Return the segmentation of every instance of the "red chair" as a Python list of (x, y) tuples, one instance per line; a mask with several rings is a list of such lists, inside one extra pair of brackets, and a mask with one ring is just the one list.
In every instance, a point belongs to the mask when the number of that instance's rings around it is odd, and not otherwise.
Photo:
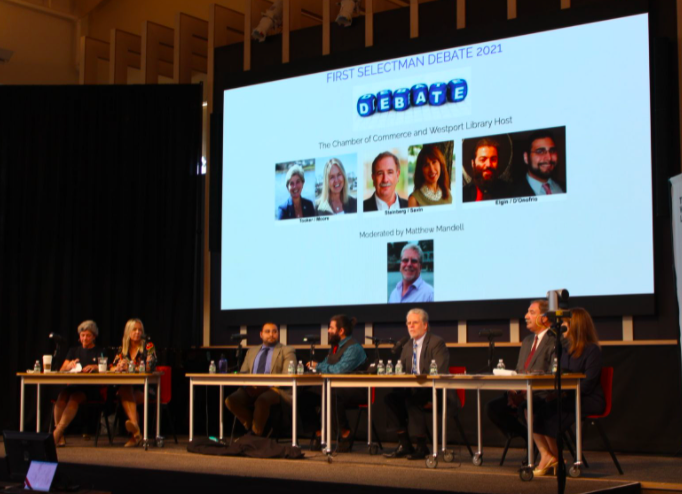
[[(363, 415), (363, 411), (367, 412), (368, 408), (368, 404), (359, 404), (358, 407), (359, 413), (354, 427), (352, 431), (350, 450), (352, 450), (353, 445), (355, 441), (356, 435), (360, 421)], [(373, 419), (371, 424), (373, 436), (377, 443), (379, 449), (383, 450), (383, 446), (380, 439), (375, 426)], [(376, 449), (375, 445), (369, 445), (369, 454), (377, 454), (378, 450)], [(375, 402), (375, 388), (371, 388), (371, 400), (372, 406)]]
[[(606, 448), (610, 455), (620, 475), (623, 475), (623, 471), (619, 463), (608, 438), (601, 425), (602, 420), (609, 416), (612, 408), (612, 398), (613, 376), (614, 371), (613, 367), (603, 367), (600, 380), (605, 399), (605, 407), (604, 412), (598, 415), (586, 416), (585, 421), (596, 427)], [(575, 458), (575, 453), (572, 446), (575, 440), (569, 436), (567, 444), (574, 458)], [(583, 462), (588, 469), (589, 467), (583, 455)]]
[[(171, 428), (172, 433), (176, 444), (178, 444), (178, 440), (175, 432), (174, 423), (168, 406), (172, 397), (172, 368), (169, 366), (157, 366), (156, 371), (158, 372), (162, 372), (160, 385), (161, 391), (161, 408), (165, 413)], [(157, 404), (155, 399), (150, 401), (150, 403)], [(155, 413), (153, 417), (156, 417)]]
[[(472, 458), (474, 455), (469, 442), (466, 436), (463, 428), (459, 419), (458, 414), (454, 414), (453, 418), (458, 429), (463, 442), (466, 446)], [(466, 374), (466, 366), (452, 366), (448, 368), (450, 374)], [(457, 389), (456, 391), (460, 404), (460, 409), (464, 408), (466, 396), (464, 389)]]

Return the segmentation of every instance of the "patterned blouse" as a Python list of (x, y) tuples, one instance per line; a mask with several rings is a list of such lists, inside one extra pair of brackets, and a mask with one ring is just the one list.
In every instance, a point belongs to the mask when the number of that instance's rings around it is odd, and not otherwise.
[[(147, 367), (146, 372), (152, 372), (156, 369), (157, 359), (156, 349), (152, 341), (147, 341), (143, 348), (139, 349), (134, 360), (135, 368), (137, 372), (141, 363), (144, 359)], [(125, 359), (129, 361), (132, 360), (130, 356), (130, 348), (127, 355), (123, 355), (122, 347), (119, 347), (118, 352), (112, 364), (114, 368), (121, 360)]]

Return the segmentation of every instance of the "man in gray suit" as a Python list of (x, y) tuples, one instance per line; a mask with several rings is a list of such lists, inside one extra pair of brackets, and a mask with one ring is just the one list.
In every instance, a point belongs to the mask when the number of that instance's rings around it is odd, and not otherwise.
[[(247, 429), (257, 435), (262, 435), (270, 412), (270, 407), (282, 401), (291, 404), (291, 397), (290, 392), (278, 388), (261, 386), (263, 387), (241, 387), (224, 401), (227, 407)], [(241, 373), (280, 374), (285, 372), (290, 361), (296, 361), (295, 350), (279, 343), (279, 330), (276, 324), (269, 322), (263, 325), (260, 335), (263, 345), (249, 348), (240, 371)]]
[[(425, 414), (425, 406), (432, 401), (432, 389), (416, 388), (401, 388), (392, 391), (385, 398), (388, 414), (388, 429), (397, 432), (399, 445), (393, 452), (383, 455), (389, 458), (407, 458), (412, 460), (423, 459), (430, 454), (426, 442), (427, 432)], [(428, 331), (428, 315), (424, 310), (416, 308), (408, 312), (406, 322), (410, 338), (403, 347), (400, 359), (406, 374), (429, 374), (430, 363), (435, 359), (439, 374), (449, 374), (449, 352), (443, 339)], [(410, 437), (416, 439), (417, 447), (413, 447)], [(452, 399), (448, 396), (448, 406)]]
[[(548, 311), (548, 302), (544, 299), (531, 301), (525, 320), (527, 328), (532, 334), (524, 338), (515, 370), (519, 373), (546, 373), (550, 371), (552, 362), (554, 356), (555, 340), (554, 336), (548, 332), (551, 323), (544, 314)], [(518, 407), (526, 401), (526, 392), (509, 391), (504, 395), (487, 403), (486, 412), (491, 421), (509, 438), (519, 436), (527, 439), (527, 429), (519, 420)], [(538, 398), (537, 394), (534, 394), (534, 399)]]

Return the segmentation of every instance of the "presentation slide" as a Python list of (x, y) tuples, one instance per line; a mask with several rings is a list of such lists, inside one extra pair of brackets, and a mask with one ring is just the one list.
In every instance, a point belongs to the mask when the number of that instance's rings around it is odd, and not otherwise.
[(496, 300), (542, 297), (549, 289), (567, 288), (573, 297), (654, 294), (653, 259), (651, 143), (648, 16), (643, 14), (420, 54), (232, 89), (224, 92), (221, 276), (220, 310)]

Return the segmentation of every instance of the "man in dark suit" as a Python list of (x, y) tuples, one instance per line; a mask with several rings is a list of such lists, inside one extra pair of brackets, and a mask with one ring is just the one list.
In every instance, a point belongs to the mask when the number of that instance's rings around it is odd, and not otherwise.
[[(432, 390), (423, 388), (404, 388), (394, 390), (385, 397), (388, 414), (388, 429), (397, 431), (399, 446), (392, 452), (384, 455), (388, 458), (406, 458), (414, 460), (426, 458), (430, 453), (426, 443), (427, 428), (426, 430), (425, 406), (432, 401)], [(449, 353), (443, 339), (433, 334), (428, 331), (428, 315), (424, 310), (416, 308), (408, 312), (406, 321), (410, 338), (403, 347), (400, 359), (406, 374), (429, 374), (430, 365), (432, 361), (436, 362), (439, 374), (449, 374)], [(410, 437), (416, 439), (417, 447), (413, 447)]]
[(532, 133), (528, 140), (527, 148), (523, 154), (527, 170), (526, 174), (515, 183), (513, 197), (536, 196), (558, 194), (564, 193), (562, 186), (553, 179), (559, 162), (559, 153), (554, 134), (551, 130), (539, 130)]
[(375, 189), (375, 193), (363, 202), (363, 211), (368, 212), (386, 210), (394, 210), (408, 207), (407, 200), (400, 197), (395, 191), (400, 177), (400, 163), (398, 157), (392, 153), (387, 151), (379, 154), (372, 163), (372, 178)]
[[(257, 435), (262, 435), (269, 415), (271, 406), (284, 402), (290, 404), (291, 400), (290, 392), (279, 388), (262, 386), (256, 387), (241, 387), (224, 401), (227, 407), (247, 429)], [(262, 345), (250, 348), (247, 353), (240, 372), (254, 374), (278, 374), (285, 373), (290, 361), (296, 361), (294, 349), (279, 343), (279, 333), (277, 324), (269, 322), (264, 324), (260, 333)]]
[[(548, 304), (547, 300), (542, 299), (531, 302), (525, 317), (527, 329), (534, 334), (529, 335), (523, 340), (515, 371), (520, 374), (537, 372), (546, 374), (551, 368), (554, 355), (555, 337), (548, 332), (551, 322), (544, 315), (548, 310)], [(486, 404), (486, 412), (491, 421), (509, 438), (518, 436), (527, 439), (527, 427), (518, 420), (522, 418), (518, 412), (519, 408), (526, 400), (525, 392), (509, 391), (499, 398), (492, 400)], [(534, 393), (534, 399), (539, 399), (538, 395)]]

